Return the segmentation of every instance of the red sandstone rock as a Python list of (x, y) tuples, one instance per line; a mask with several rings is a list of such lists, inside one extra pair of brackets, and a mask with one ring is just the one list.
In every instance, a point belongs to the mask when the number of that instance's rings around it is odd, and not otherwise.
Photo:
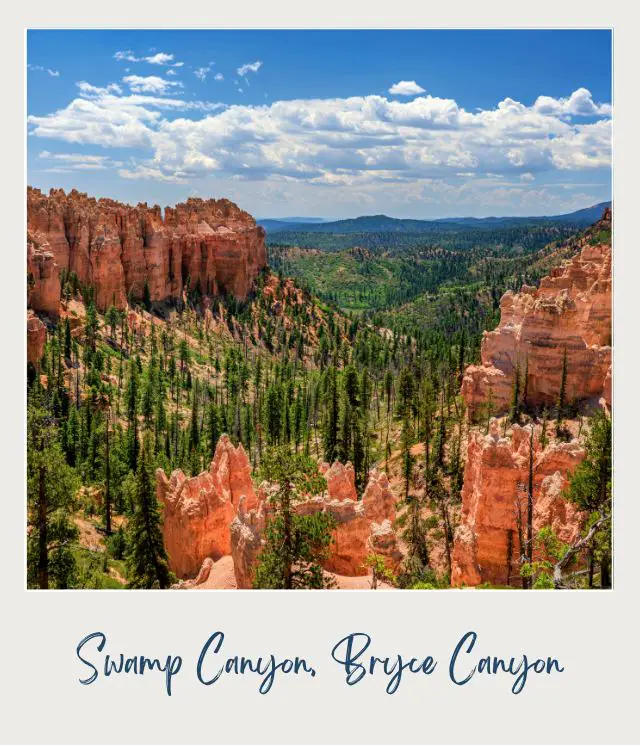
[[(187, 284), (192, 290), (199, 286), (203, 294), (231, 294), (238, 298), (246, 298), (257, 275), (266, 264), (265, 234), (250, 215), (227, 200), (210, 200), (190, 199), (174, 208), (166, 207), (164, 220), (159, 206), (149, 207), (144, 203), (133, 207), (107, 199), (96, 200), (74, 190), (67, 194), (62, 190), (52, 190), (48, 196), (29, 186), (27, 194), (27, 213), (30, 240), (46, 249), (58, 271), (63, 269), (75, 272), (81, 281), (94, 287), (96, 305), (103, 310), (112, 304), (119, 308), (125, 308), (128, 296), (142, 298), (147, 283), (152, 301), (181, 298)], [(42, 282), (38, 274), (31, 305), (36, 309), (52, 313), (59, 299), (59, 284), (56, 295), (52, 284), (46, 292), (39, 287)]]
[[(516, 365), (523, 376), (528, 362), (528, 402), (533, 405), (553, 405), (556, 401), (560, 387), (565, 349), (567, 356), (566, 397), (568, 401), (604, 398), (610, 402), (610, 384), (606, 380), (611, 364), (611, 246), (607, 244), (591, 245), (585, 237), (580, 253), (562, 267), (553, 270), (550, 276), (543, 278), (538, 289), (526, 286), (517, 294), (508, 291), (501, 300), (501, 320), (497, 329), (484, 333), (481, 351), (482, 365), (467, 367), (462, 385), (462, 394), (473, 417), (491, 401), (493, 414), (504, 412), (510, 404)], [(611, 227), (611, 211), (606, 209), (603, 220), (594, 227), (604, 229)]]
[(60, 299), (60, 286), (59, 265), (55, 262), (55, 257), (50, 245), (43, 234), (28, 231), (27, 240), (27, 306), (56, 317), (59, 313)]
[(247, 512), (245, 508), (245, 499), (241, 497), (237, 512), (230, 526), (231, 542), (231, 551), (237, 587), (241, 589), (248, 589), (252, 587), (255, 568), (258, 556), (263, 546), (263, 540), (266, 521), (267, 507), (267, 502), (263, 498), (257, 506)]
[[(296, 505), (297, 514), (311, 514), (322, 512), (332, 515), (336, 521), (329, 558), (324, 565), (325, 570), (348, 576), (363, 576), (369, 573), (364, 563), (368, 555), (375, 552), (383, 557), (390, 569), (397, 569), (402, 559), (393, 525), (395, 518), (395, 500), (385, 473), (372, 471), (362, 499), (357, 499), (353, 466), (336, 462), (329, 468), (325, 463), (321, 468), (327, 480), (327, 493)], [(239, 510), (231, 526), (231, 539), (237, 585), (241, 588), (251, 587), (256, 562), (261, 548), (268, 509), (267, 494), (263, 490), (259, 506), (249, 511)]]
[[(493, 419), (488, 436), (476, 431), (470, 433), (463, 485), (461, 523), (455, 534), (451, 581), (454, 586), (475, 585), (485, 582), (503, 585), (520, 585), (518, 558), (520, 554), (517, 520), (518, 503), (526, 532), (526, 491), (528, 479), (530, 425), (524, 428), (514, 424), (511, 439), (500, 436), (498, 421)], [(585, 456), (585, 452), (577, 441), (566, 443), (553, 443), (542, 450), (536, 433), (534, 440), (534, 535), (544, 526), (551, 526), (560, 539), (569, 543), (577, 538), (580, 528), (580, 515), (573, 505), (561, 497), (568, 478)]]
[(37, 365), (43, 355), (44, 347), (46, 340), (46, 328), (42, 322), (35, 314), (32, 310), (28, 310), (27, 315), (27, 361)]
[(352, 464), (348, 463), (345, 466), (336, 460), (331, 467), (326, 467), (326, 464), (322, 464), (321, 470), (327, 482), (327, 488), (330, 498), (334, 500), (342, 501), (349, 499), (353, 501), (357, 500), (357, 496), (355, 484), (355, 472)]
[(211, 574), (212, 570), (214, 566), (214, 562), (210, 557), (205, 558), (197, 575), (194, 579), (186, 580), (181, 580), (177, 583), (171, 586), (171, 589), (191, 589), (207, 583)]
[(256, 498), (251, 478), (251, 466), (242, 445), (235, 448), (227, 436), (223, 435), (219, 441), (209, 469), (192, 478), (187, 478), (181, 470), (174, 471), (169, 480), (161, 468), (156, 471), (158, 499), (164, 504), (163, 534), (171, 569), (180, 577), (187, 577), (196, 575), (206, 557), (216, 559), (231, 553), (230, 526), (238, 508), (240, 498), (244, 496), (247, 510), (256, 506)]

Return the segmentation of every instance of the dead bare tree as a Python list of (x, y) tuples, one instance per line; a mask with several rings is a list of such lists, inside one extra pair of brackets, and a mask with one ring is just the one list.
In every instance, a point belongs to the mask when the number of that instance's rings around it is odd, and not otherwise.
[(591, 544), (597, 532), (601, 525), (611, 519), (610, 514), (599, 518), (591, 527), (586, 535), (571, 546), (554, 566), (553, 578), (555, 589), (568, 589), (564, 582), (564, 578), (563, 574), (564, 570), (576, 554)]

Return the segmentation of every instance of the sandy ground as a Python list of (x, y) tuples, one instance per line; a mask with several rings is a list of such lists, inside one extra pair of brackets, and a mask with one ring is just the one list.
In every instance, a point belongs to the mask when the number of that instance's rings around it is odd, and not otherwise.
[[(231, 556), (225, 556), (218, 560), (214, 565), (206, 582), (194, 588), (199, 590), (224, 589), (237, 589), (236, 583), (233, 570), (233, 561)], [(351, 590), (371, 589), (371, 576), (355, 577), (348, 577), (335, 574), (330, 574), (335, 580), (337, 585), (336, 589)], [(377, 589), (395, 589), (384, 583), (380, 583)]]

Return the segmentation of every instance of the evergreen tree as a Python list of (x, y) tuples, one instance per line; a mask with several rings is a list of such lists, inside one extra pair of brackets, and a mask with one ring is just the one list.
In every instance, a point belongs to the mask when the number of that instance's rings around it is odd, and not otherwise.
[(93, 352), (96, 350), (96, 342), (99, 323), (95, 306), (92, 300), (88, 305), (86, 310), (85, 329), (85, 337), (87, 344), (87, 348)]
[(64, 332), (65, 336), (64, 345), (64, 355), (66, 360), (71, 360), (72, 352), (72, 344), (71, 329), (70, 324), (68, 316), (65, 320), (65, 325)]
[(292, 452), (286, 445), (266, 450), (261, 463), (260, 477), (277, 485), (276, 491), (270, 496), (271, 512), (265, 531), (265, 544), (259, 556), (253, 584), (258, 589), (316, 589), (329, 587), (332, 583), (326, 578), (321, 565), (328, 555), (332, 539), (331, 534), (335, 522), (329, 514), (321, 513), (299, 516), (295, 511), (295, 504), (321, 493), (326, 487), (326, 482), (319, 472), (317, 463), (305, 455)]
[(77, 530), (71, 519), (75, 503), (75, 494), (81, 484), (75, 472), (68, 464), (58, 441), (56, 422), (46, 410), (39, 391), (32, 391), (29, 396), (27, 410), (27, 500), (28, 522), (27, 561), (28, 586), (42, 589), (68, 587), (72, 583), (75, 563), (69, 545), (77, 536)]
[(143, 304), (146, 310), (149, 311), (151, 310), (151, 298), (150, 289), (148, 283), (145, 281), (143, 293)]
[(161, 509), (156, 496), (155, 480), (149, 440), (145, 436), (138, 463), (135, 486), (134, 510), (127, 528), (128, 544), (127, 564), (128, 568), (129, 586), (133, 588), (150, 588), (157, 586), (161, 589), (168, 588), (172, 579), (168, 564), (168, 558), (165, 550), (161, 526), (162, 522)]
[(338, 429), (339, 407), (337, 379), (337, 372), (335, 366), (331, 366), (327, 373), (327, 394), (328, 402), (326, 422), (324, 433), (324, 457), (330, 464), (338, 457)]
[(520, 368), (519, 363), (517, 363), (514, 372), (514, 378), (510, 411), (510, 421), (517, 424), (520, 420)]

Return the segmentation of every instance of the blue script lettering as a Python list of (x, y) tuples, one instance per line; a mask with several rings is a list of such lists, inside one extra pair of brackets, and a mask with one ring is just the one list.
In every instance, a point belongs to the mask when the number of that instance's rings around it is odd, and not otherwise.
[[(143, 655), (126, 658), (121, 652), (118, 657), (112, 658), (110, 654), (105, 655), (103, 670), (104, 677), (119, 673), (142, 675), (148, 670), (152, 671), (156, 670), (165, 673), (165, 685), (167, 694), (171, 697), (172, 689), (172, 679), (180, 670), (182, 666), (182, 657), (168, 655), (163, 665), (158, 658), (149, 658)], [(96, 681), (99, 676), (98, 668), (81, 654), (84, 647), (92, 640), (98, 640), (96, 647), (97, 652), (102, 652), (105, 647), (107, 639), (105, 634), (101, 632), (94, 632), (81, 640), (76, 649), (76, 653), (79, 660), (93, 671), (90, 676), (84, 679), (79, 679), (80, 684), (89, 685)]]
[(490, 675), (509, 674), (515, 678), (511, 689), (512, 693), (517, 695), (524, 689), (530, 672), (549, 675), (554, 672), (563, 673), (564, 669), (556, 658), (536, 659), (531, 662), (525, 653), (518, 659), (513, 657), (506, 659), (491, 655), (482, 657), (471, 667), (465, 666), (462, 654), (468, 655), (472, 653), (477, 640), (477, 632), (469, 631), (460, 640), (456, 646), (450, 661), (449, 670), (449, 677), (455, 685), (463, 686), (470, 682), (476, 674), (486, 674)]
[(278, 661), (273, 654), (255, 659), (242, 656), (235, 656), (227, 658), (218, 670), (207, 675), (204, 668), (207, 657), (220, 653), (224, 639), (224, 632), (216, 631), (207, 639), (200, 653), (197, 665), (197, 679), (203, 684), (209, 686), (219, 680), (223, 673), (241, 675), (249, 673), (259, 675), (262, 679), (258, 689), (261, 694), (267, 694), (271, 689), (277, 673), (298, 675), (302, 672), (314, 677), (316, 673), (315, 669), (309, 665), (305, 659), (300, 657)]
[[(354, 685), (361, 681), (366, 674), (374, 675), (380, 671), (389, 678), (385, 691), (389, 694), (395, 693), (400, 685), (404, 671), (429, 675), (436, 669), (437, 663), (433, 657), (415, 658), (405, 661), (400, 654), (393, 657), (380, 657), (370, 656), (366, 659), (363, 655), (371, 645), (371, 638), (367, 633), (357, 632), (348, 635), (342, 639), (333, 647), (331, 655), (334, 660), (345, 668), (345, 682), (349, 685)], [(357, 661), (362, 658), (362, 662)]]

